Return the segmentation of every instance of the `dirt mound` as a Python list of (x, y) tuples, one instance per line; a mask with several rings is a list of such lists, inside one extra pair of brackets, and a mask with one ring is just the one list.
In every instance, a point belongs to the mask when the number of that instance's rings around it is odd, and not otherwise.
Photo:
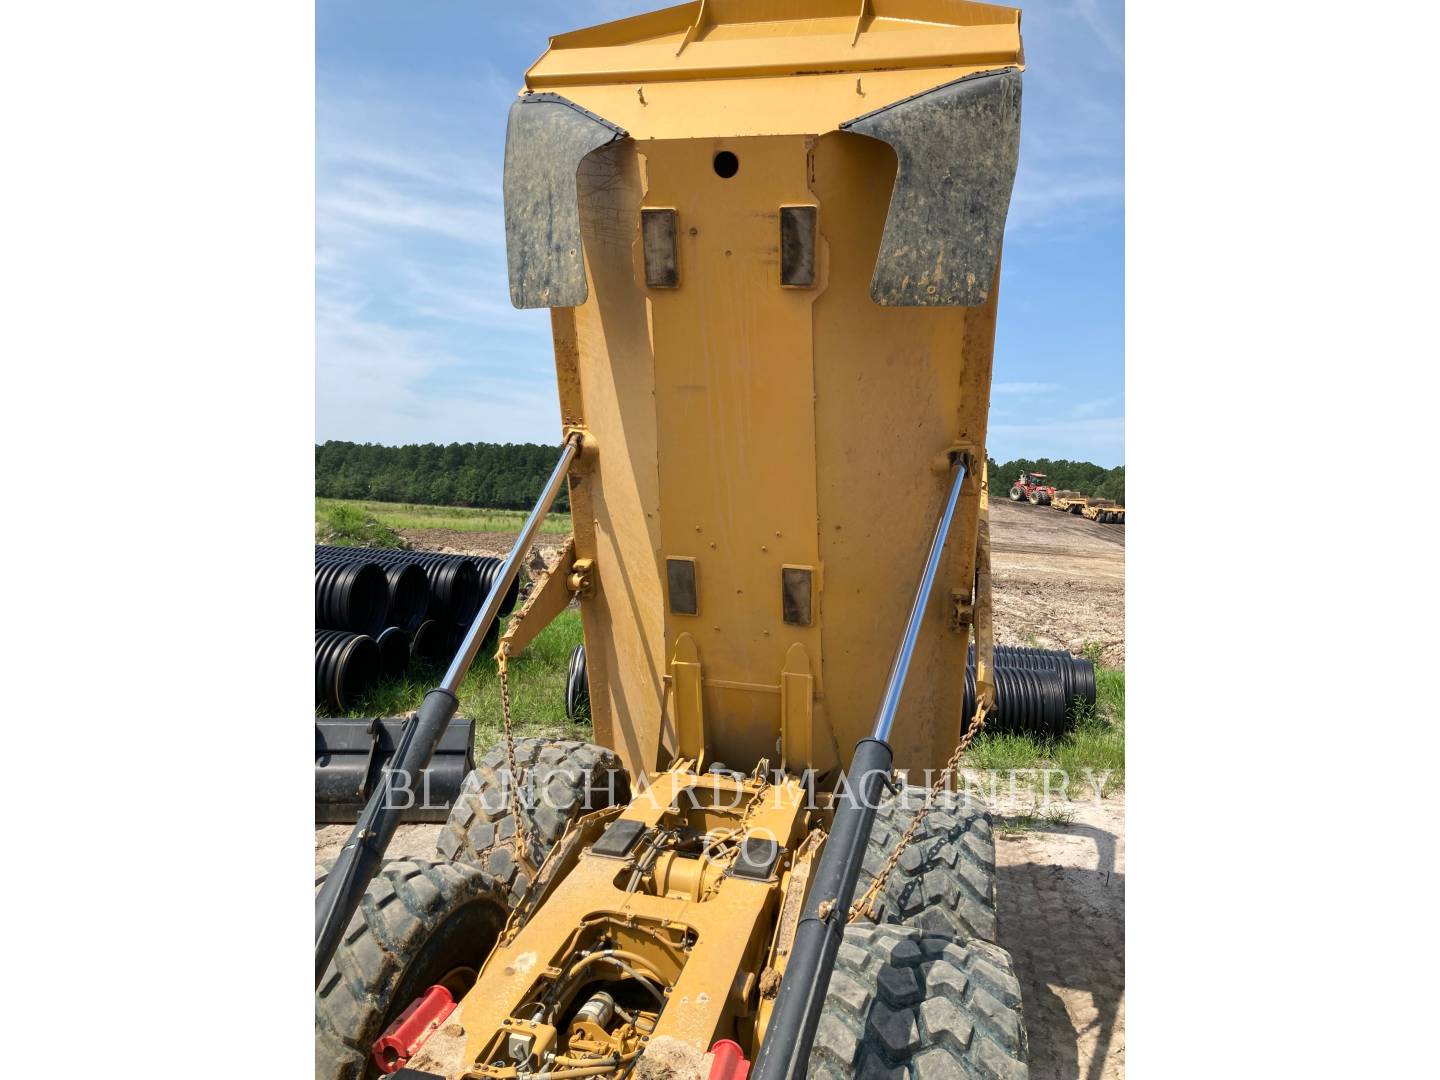
[(1077, 654), (1098, 647), (1101, 663), (1111, 667), (1124, 667), (1124, 525), (1102, 525), (1079, 516), (1057, 512), (1049, 508), (991, 500), (992, 580), (996, 640), (1001, 643), (1067, 649)]

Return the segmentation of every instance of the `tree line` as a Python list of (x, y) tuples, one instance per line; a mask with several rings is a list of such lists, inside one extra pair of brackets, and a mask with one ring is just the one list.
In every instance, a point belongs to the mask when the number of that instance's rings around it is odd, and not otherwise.
[[(417, 444), (395, 447), (366, 443), (328, 441), (315, 447), (315, 493), (321, 497), (483, 508), (526, 509), (533, 505), (558, 458), (559, 448), (550, 445), (473, 443)], [(1124, 503), (1124, 466), (1107, 469), (1089, 462), (1043, 459), (1018, 459), (1001, 464), (988, 460), (992, 493), (1002, 498), (1023, 471), (1043, 472), (1052, 486)], [(568, 491), (562, 488), (556, 507), (568, 511)]]
[[(558, 459), (560, 450), (554, 445), (471, 443), (392, 445), (330, 441), (315, 447), (315, 491), (320, 497), (482, 508), (527, 509), (533, 506)], [(555, 508), (568, 511), (568, 490), (562, 486)]]

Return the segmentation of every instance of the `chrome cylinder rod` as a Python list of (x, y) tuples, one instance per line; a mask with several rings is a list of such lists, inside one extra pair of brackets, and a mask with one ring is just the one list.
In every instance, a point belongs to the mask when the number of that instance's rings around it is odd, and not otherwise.
[(569, 467), (579, 452), (580, 436), (572, 435), (563, 445), (561, 455), (508, 556), (495, 578), (489, 593), (469, 629), (439, 687), (455, 695), (474, 661), (476, 655), (498, 613), (504, 597), (519, 571), (521, 561), (529, 550), (567, 475)]
[(884, 693), (875, 717), (872, 738), (887, 742), (896, 715), (926, 610), (933, 590), (945, 544), (952, 526), (960, 492), (967, 472), (964, 458), (957, 456), (953, 463), (955, 474), (940, 518), (936, 527), (904, 631), (888, 674)]

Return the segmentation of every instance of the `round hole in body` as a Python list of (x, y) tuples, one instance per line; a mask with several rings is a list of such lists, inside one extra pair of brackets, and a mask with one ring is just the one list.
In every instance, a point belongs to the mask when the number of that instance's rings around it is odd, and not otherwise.
[(713, 159), (713, 167), (716, 174), (722, 178), (727, 179), (731, 178), (737, 174), (739, 167), (739, 162), (737, 157), (734, 153), (727, 150), (718, 152)]

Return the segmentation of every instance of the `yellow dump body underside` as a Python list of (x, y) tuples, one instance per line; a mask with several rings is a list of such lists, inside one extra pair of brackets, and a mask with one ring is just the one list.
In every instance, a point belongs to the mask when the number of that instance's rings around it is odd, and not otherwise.
[(1018, 8), (945, 0), (703, 0), (559, 35), (525, 77), (528, 90), (558, 92), (642, 139), (826, 133), (859, 114), (977, 71), (1023, 64)]
[[(975, 71), (1022, 64), (1017, 10), (956, 2), (704, 1), (557, 37), (526, 77), (529, 90), (557, 92), (631, 135), (585, 158), (578, 179), (588, 300), (552, 312), (563, 419), (591, 437), (570, 479), (577, 558), (595, 560), (595, 588), (582, 601), (596, 739), (620, 752), (631, 774), (651, 771), (681, 752), (749, 771), (759, 760), (824, 771), (844, 763), (869, 728), (946, 489), (945, 454), (958, 448), (975, 456), (892, 738), (898, 768), (941, 766), (960, 733), (965, 661), (995, 322), (996, 289), (974, 307), (882, 308), (869, 291), (898, 165), (895, 150), (877, 139), (836, 129), (845, 121)], [(780, 283), (780, 212), (787, 205), (816, 208), (814, 285), (793, 288)], [(642, 209), (674, 210), (678, 286), (649, 287), (639, 224)], [(787, 569), (809, 573), (809, 623), (786, 619), (781, 582)], [(679, 612), (666, 582), (672, 559), (694, 568), (695, 612)], [(734, 154), (739, 169), (727, 179), (716, 172), (719, 152)]]

